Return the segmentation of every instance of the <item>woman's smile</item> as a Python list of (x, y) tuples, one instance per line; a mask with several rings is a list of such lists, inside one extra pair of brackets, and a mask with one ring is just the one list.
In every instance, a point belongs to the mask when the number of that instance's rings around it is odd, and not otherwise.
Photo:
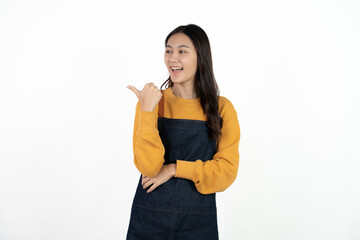
[(182, 70), (183, 72), (183, 68), (178, 66), (171, 66), (170, 68), (173, 74), (177, 74), (181, 72)]

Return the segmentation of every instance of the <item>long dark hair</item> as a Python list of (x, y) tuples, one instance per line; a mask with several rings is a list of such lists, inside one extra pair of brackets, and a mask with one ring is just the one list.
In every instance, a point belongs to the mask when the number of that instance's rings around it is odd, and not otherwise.
[[(195, 47), (197, 55), (197, 68), (194, 85), (197, 95), (200, 99), (200, 102), (204, 113), (207, 117), (207, 125), (209, 128), (209, 139), (212, 140), (217, 139), (221, 133), (222, 123), (223, 121), (218, 111), (218, 104), (219, 90), (213, 71), (212, 58), (210, 44), (208, 37), (204, 30), (198, 26), (193, 24), (183, 25), (178, 27), (168, 34), (165, 40), (165, 47), (169, 39), (169, 38), (177, 33), (182, 33), (189, 37)], [(160, 90), (165, 85), (166, 88), (173, 87), (174, 84), (170, 77), (161, 85)]]

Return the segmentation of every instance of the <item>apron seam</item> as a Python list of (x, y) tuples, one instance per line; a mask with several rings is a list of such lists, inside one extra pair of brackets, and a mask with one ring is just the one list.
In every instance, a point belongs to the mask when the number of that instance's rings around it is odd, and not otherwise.
[(134, 206), (150, 210), (166, 212), (175, 213), (179, 213), (196, 214), (214, 214), (218, 213), (216, 211), (212, 212), (198, 212), (184, 211), (178, 210), (180, 211), (173, 210), (169, 210), (154, 208), (142, 206), (135, 203), (133, 203)]

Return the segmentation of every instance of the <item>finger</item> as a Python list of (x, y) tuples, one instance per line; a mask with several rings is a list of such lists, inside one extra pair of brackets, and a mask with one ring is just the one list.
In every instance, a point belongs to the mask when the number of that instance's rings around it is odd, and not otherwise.
[(146, 84), (148, 88), (152, 88), (156, 86), (153, 84), (155, 83), (151, 82), (147, 84)]
[(133, 91), (138, 98), (139, 98), (140, 91), (138, 89), (131, 85), (129, 85), (126, 87)]
[(151, 180), (151, 178), (146, 178), (148, 177), (142, 179), (142, 185), (144, 186), (145, 183)]
[(141, 184), (143, 185), (144, 183), (144, 179), (147, 177), (143, 175), (142, 176), (142, 180)]
[(147, 182), (143, 184), (143, 189), (145, 189), (154, 184), (154, 181), (150, 181), (152, 180), (148, 181)]
[(149, 193), (156, 189), (158, 186), (154, 183), (147, 191), (147, 193)]

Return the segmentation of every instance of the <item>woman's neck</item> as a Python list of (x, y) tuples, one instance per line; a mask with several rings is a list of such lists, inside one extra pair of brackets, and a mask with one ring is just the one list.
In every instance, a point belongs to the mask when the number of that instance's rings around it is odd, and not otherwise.
[(174, 86), (172, 87), (172, 91), (174, 95), (185, 99), (194, 99), (198, 98), (198, 97), (196, 93), (195, 89), (193, 85), (182, 85), (174, 83)]

